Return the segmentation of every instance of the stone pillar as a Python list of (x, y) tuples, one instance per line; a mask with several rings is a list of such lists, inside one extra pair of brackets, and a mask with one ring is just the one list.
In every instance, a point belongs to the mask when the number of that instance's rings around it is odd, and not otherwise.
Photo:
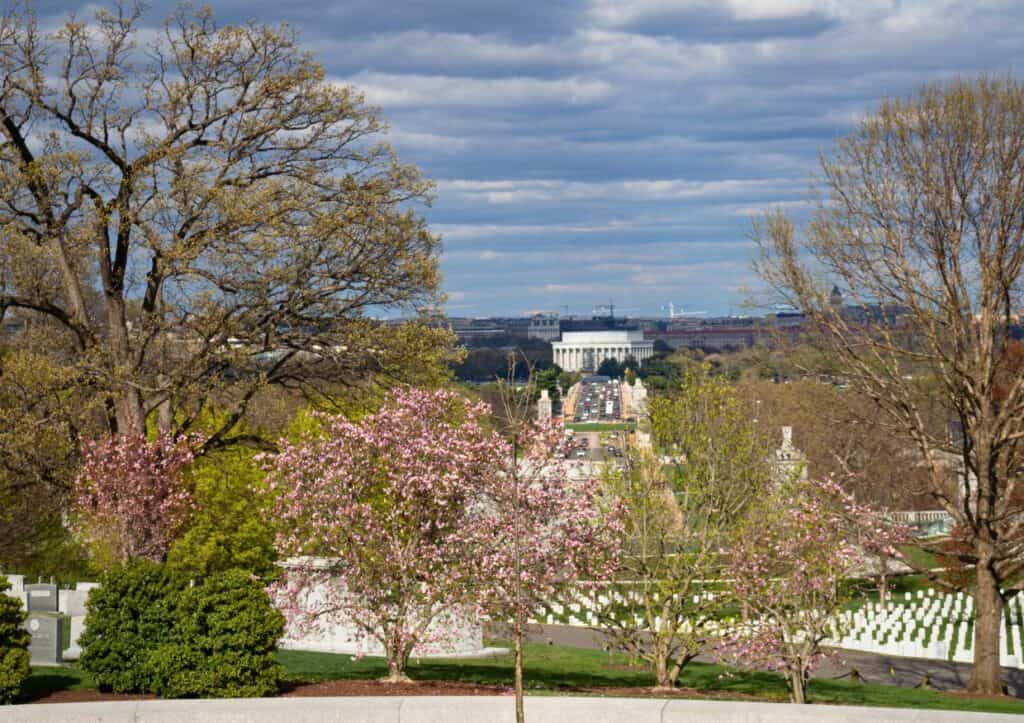
[(547, 389), (543, 389), (537, 404), (537, 413), (539, 421), (549, 421), (552, 417), (552, 409), (553, 403), (550, 397)]

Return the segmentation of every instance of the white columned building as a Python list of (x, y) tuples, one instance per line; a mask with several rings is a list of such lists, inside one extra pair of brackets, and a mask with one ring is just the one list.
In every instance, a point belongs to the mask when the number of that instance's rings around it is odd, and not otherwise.
[(606, 331), (562, 331), (561, 340), (552, 342), (554, 363), (566, 371), (595, 371), (605, 359), (614, 359), (620, 363), (631, 357), (641, 363), (653, 355), (653, 342), (645, 340), (641, 330), (608, 330)]

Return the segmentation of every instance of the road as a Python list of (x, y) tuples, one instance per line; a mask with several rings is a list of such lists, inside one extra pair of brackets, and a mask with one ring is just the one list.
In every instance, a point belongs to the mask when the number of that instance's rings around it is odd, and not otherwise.
[[(927, 684), (935, 690), (962, 690), (966, 685), (972, 670), (972, 664), (881, 655), (857, 651), (835, 651), (835, 658), (826, 659), (813, 673), (811, 677), (824, 679), (850, 676), (853, 669), (867, 683), (894, 685), (911, 688), (920, 686), (927, 675)], [(601, 634), (589, 628), (551, 625), (530, 625), (526, 640), (532, 642), (604, 650), (604, 640)], [(1010, 695), (1024, 699), (1024, 670), (1004, 667), (1003, 673)], [(486, 635), (507, 640), (510, 633), (506, 626), (493, 625), (484, 630)], [(697, 661), (711, 663), (716, 661), (708, 656), (699, 656)]]

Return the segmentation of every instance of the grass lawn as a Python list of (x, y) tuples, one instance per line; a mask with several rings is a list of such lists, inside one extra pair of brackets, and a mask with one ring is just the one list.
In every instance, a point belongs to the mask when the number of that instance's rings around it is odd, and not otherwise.
[[(565, 647), (527, 644), (525, 648), (525, 678), (527, 689), (535, 694), (551, 694), (581, 688), (645, 688), (653, 685), (653, 678), (645, 669), (630, 665), (624, 655)], [(995, 700), (973, 699), (937, 692), (833, 680), (813, 680), (810, 687), (810, 701), (820, 703), (997, 712), (1024, 714), (1024, 700)], [(681, 678), (679, 685), (727, 698), (756, 696), (768, 701), (785, 701), (787, 695), (784, 681), (776, 674), (736, 672), (726, 676), (722, 666), (690, 663)], [(292, 681), (312, 682), (337, 679), (375, 679), (385, 674), (384, 659), (367, 657), (355, 663), (349, 655), (280, 651), (278, 657)], [(423, 680), (434, 679), (501, 685), (512, 685), (512, 657), (503, 658), (412, 660), (409, 671), (410, 677)], [(75, 667), (62, 668), (35, 668), (26, 692), (31, 699), (52, 691), (94, 687), (90, 677)]]
[(564, 424), (565, 429), (570, 429), (577, 432), (601, 432), (630, 431), (635, 428), (635, 422), (576, 422)]

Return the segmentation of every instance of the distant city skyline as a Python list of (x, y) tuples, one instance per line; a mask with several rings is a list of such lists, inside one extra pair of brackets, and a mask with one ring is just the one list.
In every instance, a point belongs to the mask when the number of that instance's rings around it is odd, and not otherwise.
[[(415, 162), (438, 184), (434, 206), (422, 210), (444, 242), (442, 268), (452, 316), (518, 315), (530, 310), (584, 312), (610, 298), (629, 315), (657, 316), (668, 302), (717, 314), (744, 313), (745, 290), (758, 287), (749, 263), (754, 249), (748, 235), (753, 214), (775, 206), (805, 217), (818, 153), (826, 150), (884, 95), (908, 95), (923, 83), (962, 74), (1018, 72), (1024, 63), (1024, 7), (1012, 1), (894, 0), (534, 0), (506, 3), (359, 0), (332, 2), (211, 1), (218, 22), (289, 22), (300, 32), (300, 43), (325, 65), (330, 79), (360, 88), (391, 124), (389, 139), (403, 160)], [(45, 23), (76, 9), (74, 2), (34, 2)], [(156, 29), (175, 3), (159, 0), (147, 9), (144, 22)], [(91, 18), (93, 5), (82, 3), (76, 8), (81, 19)]]

